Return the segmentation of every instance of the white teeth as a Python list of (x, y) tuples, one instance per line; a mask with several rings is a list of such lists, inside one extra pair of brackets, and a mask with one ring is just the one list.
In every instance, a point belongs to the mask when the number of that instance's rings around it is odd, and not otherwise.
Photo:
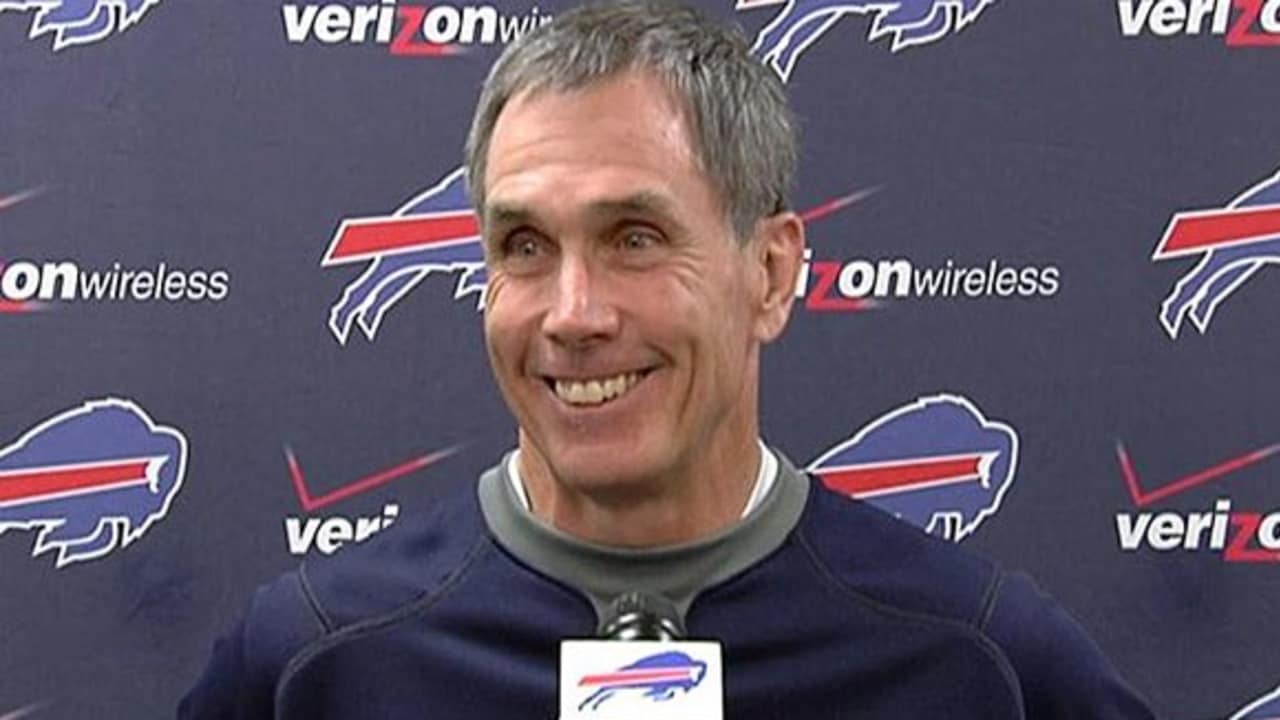
[(641, 378), (640, 373), (624, 373), (612, 377), (582, 381), (556, 380), (554, 384), (554, 391), (559, 398), (567, 403), (575, 405), (599, 405), (621, 396), (631, 389)]

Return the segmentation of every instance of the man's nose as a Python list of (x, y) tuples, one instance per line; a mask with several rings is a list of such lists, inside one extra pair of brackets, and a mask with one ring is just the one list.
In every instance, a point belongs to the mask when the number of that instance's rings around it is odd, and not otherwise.
[(554, 281), (552, 302), (543, 320), (543, 332), (552, 339), (566, 345), (584, 345), (609, 339), (617, 335), (619, 323), (618, 313), (605, 292), (606, 279), (598, 268), (593, 268), (589, 259), (574, 255), (565, 255), (560, 264)]

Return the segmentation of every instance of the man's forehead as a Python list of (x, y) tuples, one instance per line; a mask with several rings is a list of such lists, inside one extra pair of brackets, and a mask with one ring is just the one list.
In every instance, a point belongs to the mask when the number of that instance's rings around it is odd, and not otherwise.
[(506, 104), (495, 126), (485, 165), (485, 207), (480, 209), (485, 226), (517, 224), (556, 214), (561, 218), (596, 219), (631, 213), (672, 218), (687, 210), (692, 198), (706, 194), (707, 202), (721, 212), (725, 204), (717, 186), (705, 170), (684, 104), (657, 73), (647, 70), (629, 70), (568, 87), (545, 84), (516, 93)]
[(628, 67), (614, 72), (568, 81), (555, 78), (550, 78), (514, 92), (506, 102), (498, 116), (498, 120), (511, 109), (546, 99), (567, 98), (603, 91), (637, 91), (647, 104), (661, 104), (667, 114), (684, 118), (688, 116), (689, 106), (684, 96), (656, 71), (642, 67)]
[(680, 156), (701, 168), (694, 127), (684, 104), (656, 73), (645, 70), (631, 70), (589, 80), (581, 84), (565, 87), (543, 84), (517, 92), (504, 105), (496, 120), (487, 152), (486, 174), (507, 163), (515, 152), (518, 156), (528, 150), (528, 145), (554, 138), (573, 143), (608, 137), (614, 144), (607, 149), (624, 151), (636, 143), (662, 145), (666, 157)]

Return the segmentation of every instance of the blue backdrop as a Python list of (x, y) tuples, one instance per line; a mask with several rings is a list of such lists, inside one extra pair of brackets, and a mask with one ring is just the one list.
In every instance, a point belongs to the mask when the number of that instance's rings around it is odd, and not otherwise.
[[(487, 372), (477, 300), (485, 278), (456, 168), (479, 83), (504, 42), (560, 11), (564, 4), (286, 3), (263, 0), (0, 0), (0, 662), (0, 718), (166, 718), (254, 587), (312, 554), (337, 552), (475, 477), (514, 442), (514, 429)], [(765, 353), (764, 436), (828, 482), (1032, 574), (1076, 615), (1160, 715), (1175, 720), (1272, 717), (1280, 668), (1274, 601), (1280, 586), (1278, 323), (1280, 240), (1280, 101), (1273, 74), (1280, 60), (1280, 0), (900, 1), (730, 0), (700, 3), (708, 13), (739, 25), (788, 86), (804, 135), (796, 207), (806, 214), (811, 252), (789, 332)]]

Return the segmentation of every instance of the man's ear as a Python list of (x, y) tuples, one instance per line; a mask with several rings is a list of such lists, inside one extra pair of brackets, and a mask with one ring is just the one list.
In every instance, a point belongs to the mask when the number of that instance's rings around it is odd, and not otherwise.
[(795, 288), (802, 265), (805, 240), (803, 222), (795, 212), (784, 211), (758, 221), (757, 233), (750, 250), (764, 285), (759, 301), (755, 330), (756, 338), (762, 343), (768, 343), (779, 336), (787, 323), (795, 297)]

